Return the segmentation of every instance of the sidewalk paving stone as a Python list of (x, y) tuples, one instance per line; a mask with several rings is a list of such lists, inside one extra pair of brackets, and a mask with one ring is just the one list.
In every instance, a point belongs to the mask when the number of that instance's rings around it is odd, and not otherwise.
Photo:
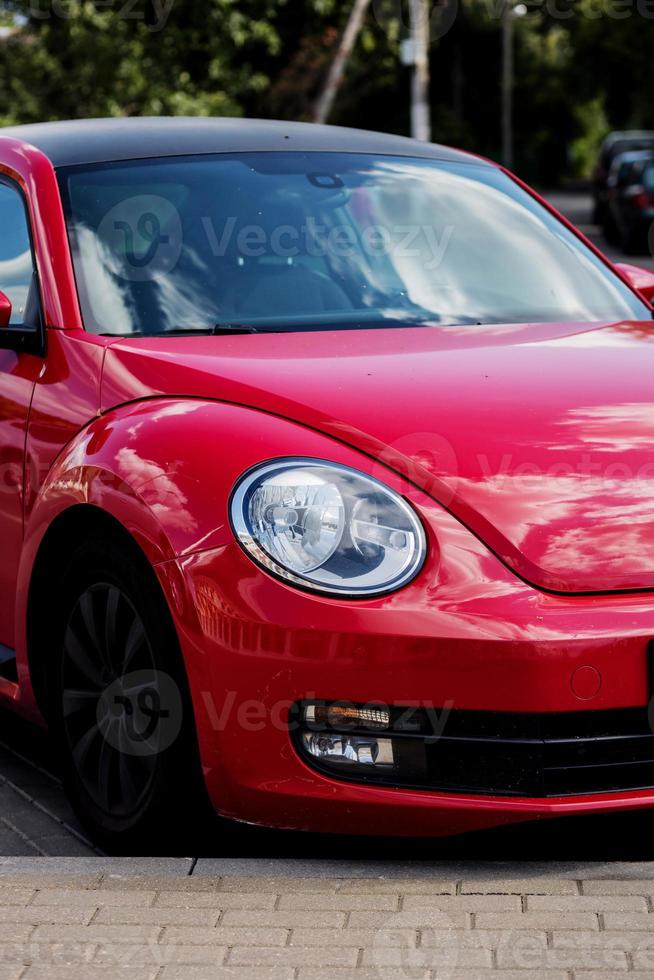
[(570, 879), (549, 878), (545, 895), (543, 874), (492, 878), (495, 887), (474, 894), (462, 890), (470, 876), (454, 881), (453, 893), (416, 894), (398, 879), (390, 891), (378, 891), (379, 879), (358, 879), (354, 892), (346, 891), (347, 879), (331, 878), (332, 889), (323, 889), (304, 876), (300, 892), (293, 892), (294, 878), (281, 875), (276, 884), (270, 874), (194, 879), (194, 875), (139, 873), (139, 862), (130, 859), (134, 877), (116, 873), (115, 864), (99, 858), (95, 873), (84, 858), (79, 876), (51, 870), (47, 860), (41, 876), (29, 861), (29, 872), (0, 875), (0, 980), (97, 980), (142, 980), (318, 980), (437, 980), (599, 980), (633, 973), (635, 980), (654, 977), (654, 913), (648, 896), (649, 880), (636, 876), (616, 894), (588, 894), (588, 879), (572, 893), (563, 888)]

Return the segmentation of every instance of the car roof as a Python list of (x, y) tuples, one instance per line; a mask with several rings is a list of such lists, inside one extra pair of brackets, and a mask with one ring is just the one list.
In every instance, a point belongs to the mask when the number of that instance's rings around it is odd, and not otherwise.
[(625, 140), (654, 139), (654, 130), (628, 130), (624, 131), (614, 131), (607, 135), (603, 142), (603, 146), (607, 148), (613, 143)]
[(267, 151), (293, 151), (354, 152), (418, 157), (491, 166), (489, 162), (470, 154), (435, 144), (421, 142), (404, 137), (361, 130), (304, 123), (233, 118), (185, 117), (131, 117), (50, 122), (0, 128), (0, 135), (20, 139), (40, 149), (56, 167), (158, 157), (216, 153)]

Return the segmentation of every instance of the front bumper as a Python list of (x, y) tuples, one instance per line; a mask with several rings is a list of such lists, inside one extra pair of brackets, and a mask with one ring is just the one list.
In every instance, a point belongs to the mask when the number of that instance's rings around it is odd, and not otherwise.
[[(266, 575), (245, 556), (227, 530), (218, 546), (157, 567), (174, 615), (190, 679), (203, 767), (211, 801), (223, 815), (262, 825), (326, 832), (436, 836), (542, 817), (654, 806), (654, 764), (650, 784), (646, 762), (653, 739), (647, 726), (650, 693), (649, 646), (654, 634), (653, 595), (549, 596), (520, 581), (466, 529), (423, 494), (399, 485), (422, 515), (430, 538), (429, 560), (416, 580), (398, 593), (378, 599), (350, 603), (302, 593)], [(501, 726), (519, 717), (523, 730), (500, 758), (511, 769), (490, 782), (471, 781), (473, 754), (468, 753), (468, 770), (454, 786), (452, 773), (466, 766), (464, 756), (450, 769), (449, 784), (437, 762), (430, 763), (431, 783), (403, 785), (402, 777), (383, 785), (348, 780), (319, 771), (298, 753), (288, 726), (294, 704), (317, 700), (413, 706), (438, 712), (447, 709), (454, 720), (479, 711), (498, 719)], [(548, 791), (540, 781), (543, 746), (515, 745), (530, 730), (542, 744), (544, 726), (562, 731), (579, 758), (578, 734), (596, 734), (606, 721), (615, 749), (624, 733), (635, 737), (619, 748), (615, 780), (602, 783), (573, 772), (552, 782)], [(497, 744), (485, 747), (497, 762)], [(638, 715), (637, 731), (627, 728)]]
[[(649, 709), (641, 708), (556, 713), (469, 711), (443, 707), (439, 712), (432, 709), (376, 706), (376, 714), (384, 713), (385, 724), (365, 724), (371, 706), (346, 706), (345, 711), (363, 712), (363, 720), (340, 718), (341, 705), (298, 705), (291, 714), (290, 729), (296, 750), (309, 767), (335, 778), (357, 783), (499, 797), (548, 798), (649, 788), (654, 787), (654, 736)], [(322, 713), (318, 721), (313, 717), (318, 709)]]

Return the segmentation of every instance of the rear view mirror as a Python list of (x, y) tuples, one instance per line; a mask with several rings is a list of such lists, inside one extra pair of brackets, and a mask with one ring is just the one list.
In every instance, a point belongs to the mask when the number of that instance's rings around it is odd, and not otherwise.
[(0, 328), (6, 328), (9, 326), (12, 312), (12, 304), (6, 294), (0, 291)]
[(634, 289), (651, 305), (654, 303), (654, 272), (634, 265), (623, 263), (618, 263), (615, 267)]

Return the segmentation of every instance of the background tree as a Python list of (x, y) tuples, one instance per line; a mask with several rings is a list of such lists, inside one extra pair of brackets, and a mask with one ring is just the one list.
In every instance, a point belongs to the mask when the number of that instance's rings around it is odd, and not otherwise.
[[(11, 0), (0, 5), (5, 31), (0, 31), (0, 124), (85, 116), (161, 114), (252, 115), (298, 119), (309, 119), (352, 5), (342, 0), (175, 0), (162, 29), (155, 30), (159, 10), (172, 0), (59, 0)], [(516, 20), (515, 165), (519, 172), (543, 185), (586, 174), (592, 165), (599, 141), (610, 128), (654, 125), (652, 98), (654, 67), (647, 40), (654, 32), (654, 3), (607, 0), (557, 0), (556, 5), (527, 0), (527, 15)], [(463, 146), (497, 159), (500, 149), (500, 0), (459, 0), (459, 13), (449, 31), (431, 45), (431, 99), (433, 139)], [(400, 65), (399, 44), (406, 31), (405, 0), (373, 0), (349, 63), (331, 122), (409, 133), (409, 71)]]

